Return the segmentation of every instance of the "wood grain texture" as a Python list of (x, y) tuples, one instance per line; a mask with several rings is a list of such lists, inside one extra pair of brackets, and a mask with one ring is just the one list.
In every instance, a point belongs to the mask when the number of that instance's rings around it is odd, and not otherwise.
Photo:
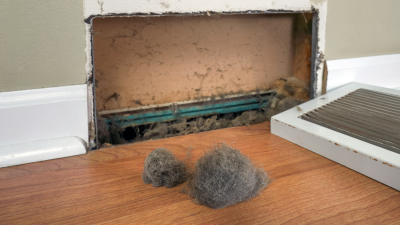
[[(85, 155), (0, 169), (0, 224), (181, 224), (279, 224), (283, 223), (296, 224), (341, 224), (345, 223), (366, 224), (400, 224), (400, 192), (393, 189), (276, 136), (270, 133), (269, 122), (263, 124), (219, 130), (160, 140), (150, 141), (95, 151)], [(196, 204), (185, 194), (180, 193), (183, 185), (172, 188), (159, 187), (155, 188), (144, 184), (141, 179), (145, 156), (155, 148), (164, 147), (169, 149), (180, 158), (184, 158), (189, 147), (193, 147), (193, 155), (198, 158), (212, 143), (223, 141), (239, 149), (255, 161), (262, 163), (275, 180), (259, 196), (247, 202), (243, 202), (223, 209), (215, 210)]]

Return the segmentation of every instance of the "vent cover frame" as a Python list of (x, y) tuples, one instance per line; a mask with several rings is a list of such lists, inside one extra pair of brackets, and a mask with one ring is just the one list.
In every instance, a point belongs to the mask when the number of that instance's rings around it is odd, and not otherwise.
[(349, 93), (361, 88), (385, 93), (400, 96), (400, 91), (398, 90), (357, 83), (352, 83), (326, 94), (272, 117), (271, 122), (271, 131), (272, 133), (318, 154), (387, 185), (400, 191), (400, 154), (391, 151), (374, 145), (307, 121), (300, 118), (301, 115), (325, 105), (348, 94)]

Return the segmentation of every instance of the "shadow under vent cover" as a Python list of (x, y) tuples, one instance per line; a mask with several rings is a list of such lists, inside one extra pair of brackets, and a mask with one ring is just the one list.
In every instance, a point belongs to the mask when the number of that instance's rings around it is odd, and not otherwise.
[(332, 102), (304, 114), (300, 116), (300, 118), (338, 132), (397, 153), (400, 153), (400, 97), (398, 96), (360, 88)]

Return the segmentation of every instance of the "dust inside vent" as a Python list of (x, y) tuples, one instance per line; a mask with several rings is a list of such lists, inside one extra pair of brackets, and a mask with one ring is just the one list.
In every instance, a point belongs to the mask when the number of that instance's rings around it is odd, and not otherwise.
[(398, 96), (370, 90), (366, 89), (360, 88), (334, 101), (300, 116), (300, 118), (310, 122), (341, 133), (363, 141), (386, 149), (400, 154), (400, 97)]

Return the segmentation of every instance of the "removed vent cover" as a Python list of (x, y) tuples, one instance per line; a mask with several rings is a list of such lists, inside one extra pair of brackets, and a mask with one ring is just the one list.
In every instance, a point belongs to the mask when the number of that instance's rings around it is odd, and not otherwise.
[(352, 83), (327, 94), (314, 99), (299, 106), (272, 117), (271, 122), (271, 132), (279, 136), (354, 170), (396, 189), (400, 191), (400, 91), (356, 83)]

